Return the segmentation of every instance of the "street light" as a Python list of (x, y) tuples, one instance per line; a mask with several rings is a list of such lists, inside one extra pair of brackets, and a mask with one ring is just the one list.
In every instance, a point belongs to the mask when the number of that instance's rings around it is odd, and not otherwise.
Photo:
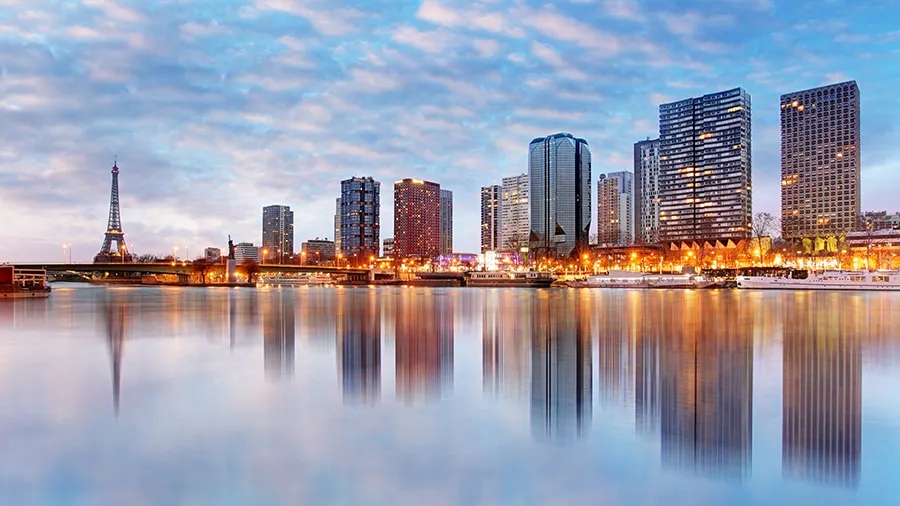
[(265, 263), (266, 261), (267, 255), (269, 250), (264, 248), (263, 251), (262, 263)]

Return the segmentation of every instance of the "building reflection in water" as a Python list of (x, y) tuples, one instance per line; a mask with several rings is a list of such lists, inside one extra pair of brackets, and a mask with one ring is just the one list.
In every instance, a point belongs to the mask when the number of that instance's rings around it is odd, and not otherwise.
[(527, 401), (528, 397), (531, 362), (531, 303), (518, 291), (501, 290), (485, 292), (483, 300), (482, 326), (483, 350), (483, 388), (486, 395), (494, 397), (501, 396), (511, 400)]
[[(604, 297), (601, 303), (591, 305), (593, 311), (586, 311), (594, 314), (597, 320), (596, 327), (598, 354), (598, 395), (601, 404), (621, 407), (628, 406), (634, 397), (636, 374), (635, 356), (631, 350), (637, 328), (640, 314), (640, 300), (641, 292), (629, 291), (614, 297)], [(582, 318), (587, 318), (586, 313)]]
[(344, 402), (351, 404), (374, 404), (379, 401), (381, 390), (381, 312), (376, 291), (364, 288), (345, 290), (337, 302), (338, 315), (336, 332), (338, 361)]
[(581, 313), (581, 299), (576, 297), (572, 291), (540, 293), (531, 298), (531, 326), (532, 338), (531, 361), (531, 414), (532, 434), (535, 439), (567, 443), (584, 436), (591, 425), (592, 395), (592, 361), (589, 322)]
[(295, 324), (295, 304), (296, 300), (294, 290), (286, 289), (267, 292), (261, 292), (259, 296), (263, 306), (264, 365), (266, 378), (275, 381), (293, 376), (294, 370)]
[(647, 307), (641, 307), (641, 315), (636, 325), (635, 342), (634, 346), (635, 352), (634, 364), (635, 376), (635, 428), (638, 433), (647, 435), (654, 434), (659, 430), (660, 414), (660, 346), (662, 330), (659, 319), (658, 309), (652, 310)]
[(662, 461), (665, 466), (692, 471), (713, 477), (743, 479), (750, 472), (752, 436), (752, 370), (753, 364), (752, 329), (744, 305), (755, 302), (739, 298), (737, 293), (705, 294), (666, 291), (655, 294), (655, 301), (660, 305), (649, 314), (660, 314), (656, 320), (665, 336), (661, 341), (660, 366), (660, 396)]
[(406, 402), (413, 402), (438, 398), (450, 391), (453, 382), (454, 314), (455, 298), (423, 293), (414, 289), (403, 290), (396, 302), (395, 341), (395, 385), (397, 398)]
[(786, 311), (784, 323), (783, 370), (782, 469), (786, 476), (855, 487), (859, 482), (861, 451), (861, 390), (862, 380), (861, 339), (860, 330), (868, 328), (870, 315), (859, 299), (847, 301), (831, 297), (814, 297), (799, 293)]
[(105, 332), (105, 338), (109, 352), (112, 380), (112, 390), (114, 411), (117, 417), (119, 412), (123, 355), (125, 343), (128, 305), (126, 295), (109, 290), (104, 290), (99, 293), (99, 302), (102, 309), (100, 313), (103, 320), (101, 324)]

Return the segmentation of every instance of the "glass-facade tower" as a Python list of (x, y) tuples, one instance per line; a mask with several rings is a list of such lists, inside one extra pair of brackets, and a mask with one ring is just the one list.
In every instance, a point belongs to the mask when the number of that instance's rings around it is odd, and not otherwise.
[(293, 255), (294, 231), (294, 216), (289, 206), (271, 205), (263, 208), (262, 227), (262, 247), (263, 255), (262, 262), (275, 261), (281, 263), (286, 259), (290, 259)]
[(567, 133), (560, 133), (543, 138), (536, 138), (529, 144), (530, 220), (529, 244), (532, 252), (539, 256), (569, 257), (579, 249), (587, 248), (591, 217), (591, 154), (587, 141), (575, 137)]

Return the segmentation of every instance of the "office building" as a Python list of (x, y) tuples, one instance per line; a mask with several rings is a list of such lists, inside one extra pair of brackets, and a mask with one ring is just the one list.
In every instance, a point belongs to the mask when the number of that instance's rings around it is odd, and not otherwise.
[(660, 143), (659, 139), (640, 141), (634, 145), (634, 210), (635, 242), (641, 244), (654, 244), (659, 242), (660, 208), (660, 192), (659, 181), (660, 159)]
[(294, 224), (292, 211), (289, 206), (271, 205), (263, 208), (263, 222), (262, 247), (264, 254), (263, 263), (272, 261), (282, 263), (285, 258), (290, 259), (293, 255)]
[(633, 176), (631, 172), (624, 171), (600, 175), (597, 186), (598, 226), (598, 246), (628, 245), (633, 243), (633, 222), (632, 218), (633, 208)]
[(259, 248), (248, 242), (241, 242), (235, 245), (235, 260), (238, 265), (248, 260), (258, 263), (261, 261)]
[(442, 189), (440, 192), (440, 254), (453, 254), (453, 196), (452, 191)]
[(867, 230), (879, 231), (882, 230), (900, 230), (900, 213), (889, 214), (885, 211), (873, 212), (875, 211), (864, 212), (863, 221)]
[(371, 177), (354, 177), (341, 182), (340, 215), (340, 235), (341, 253), (346, 257), (367, 258), (373, 256), (378, 256), (380, 241), (380, 182), (376, 181)]
[(591, 155), (588, 143), (567, 133), (560, 133), (543, 138), (536, 138), (529, 144), (530, 218), (530, 230), (529, 239), (532, 252), (538, 256), (567, 257), (587, 247), (591, 220)]
[(342, 252), (341, 237), (341, 198), (336, 198), (335, 210), (334, 219), (334, 230), (335, 246), (336, 254), (340, 254)]
[(659, 175), (660, 197), (660, 242), (691, 244), (703, 242), (718, 246), (731, 246), (751, 236), (752, 203), (751, 186), (751, 102), (749, 94), (743, 89), (738, 88), (730, 90), (660, 105), (660, 164)]
[(518, 251), (528, 246), (530, 227), (529, 182), (527, 173), (516, 176), (503, 178), (500, 208), (501, 217), (500, 222), (501, 229), (500, 250), (505, 251)]
[(209, 247), (205, 249), (204, 258), (209, 262), (216, 263), (220, 261), (221, 257), (221, 248)]
[(496, 251), (500, 250), (500, 206), (501, 188), (498, 184), (481, 188), (481, 252)]
[(441, 226), (441, 196), (439, 184), (410, 178), (395, 182), (394, 191), (394, 244), (395, 258), (400, 259), (411, 257), (432, 257), (440, 254)]
[(860, 103), (859, 91), (855, 80), (818, 88), (781, 95), (781, 170), (782, 236), (787, 239), (838, 237), (855, 229), (859, 221), (860, 207)]
[(388, 258), (393, 258), (395, 252), (394, 249), (394, 238), (385, 238), (383, 241), (383, 247), (382, 256)]
[[(333, 262), (336, 257), (336, 251), (335, 242), (327, 239), (322, 239), (318, 238), (308, 240), (302, 243), (301, 258), (301, 262), (305, 264), (316, 265), (322, 262)], [(359, 257), (363, 259), (368, 257)]]

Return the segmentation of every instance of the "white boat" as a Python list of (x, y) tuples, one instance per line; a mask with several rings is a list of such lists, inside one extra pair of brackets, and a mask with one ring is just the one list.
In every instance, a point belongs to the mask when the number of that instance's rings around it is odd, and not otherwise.
[(811, 273), (802, 279), (789, 272), (785, 275), (772, 277), (762, 276), (740, 276), (736, 279), (738, 288), (747, 289), (780, 289), (803, 290), (859, 290), (882, 291), (900, 291), (900, 271), (827, 271), (820, 274)]
[(303, 274), (297, 275), (273, 274), (269, 275), (260, 276), (257, 282), (257, 287), (305, 286), (316, 285), (329, 285), (334, 283), (333, 279), (330, 275), (324, 274)]
[(523, 272), (515, 271), (483, 271), (481, 272), (469, 272), (466, 276), (466, 285), (472, 287), (550, 287), (554, 281), (553, 275), (548, 272), (527, 271)]
[(639, 288), (644, 289), (657, 288), (662, 289), (666, 288), (679, 289), (710, 288), (719, 285), (716, 281), (703, 275), (693, 274), (651, 274), (636, 272), (612, 270), (606, 275), (599, 275), (589, 276), (583, 281), (573, 281), (568, 284), (573, 287), (584, 288)]
[(51, 288), (46, 284), (46, 271), (42, 269), (17, 269), (12, 266), (0, 266), (0, 299), (17, 299), (48, 298), (51, 292)]

